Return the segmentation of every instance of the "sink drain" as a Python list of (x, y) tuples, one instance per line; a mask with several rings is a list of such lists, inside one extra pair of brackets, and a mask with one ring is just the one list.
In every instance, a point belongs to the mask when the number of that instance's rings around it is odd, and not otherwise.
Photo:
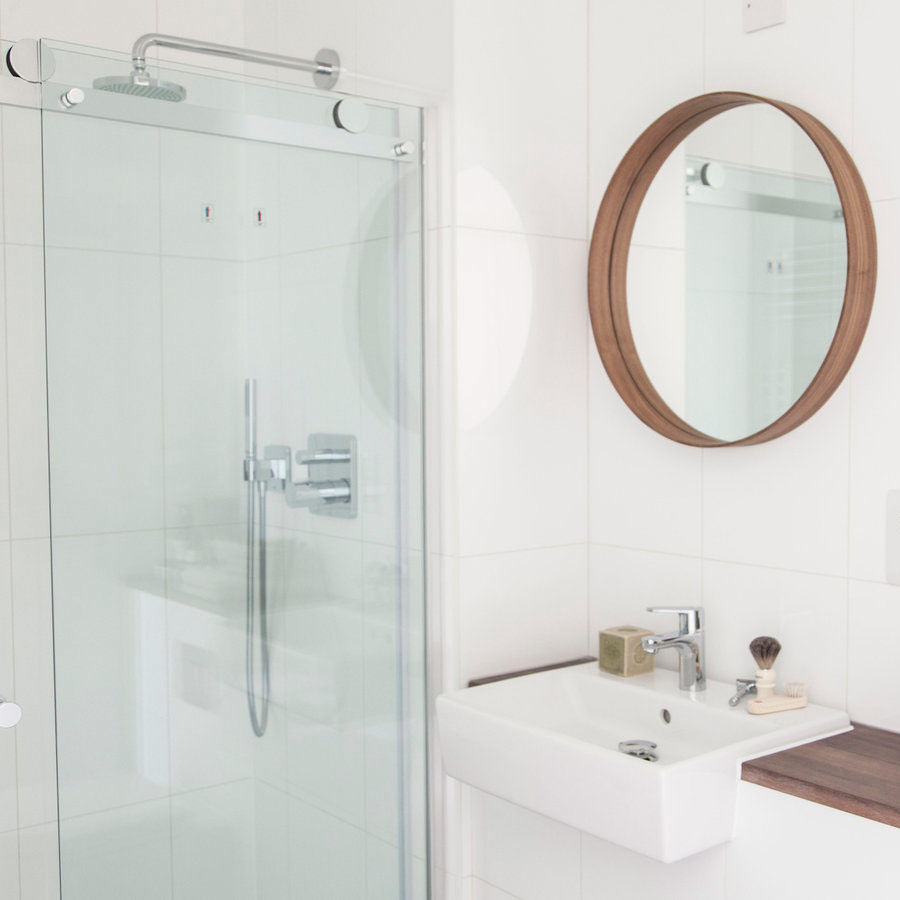
[(619, 742), (618, 747), (619, 751), (628, 755), (647, 761), (654, 762), (658, 760), (658, 755), (654, 752), (657, 748), (657, 744), (651, 741), (638, 739)]

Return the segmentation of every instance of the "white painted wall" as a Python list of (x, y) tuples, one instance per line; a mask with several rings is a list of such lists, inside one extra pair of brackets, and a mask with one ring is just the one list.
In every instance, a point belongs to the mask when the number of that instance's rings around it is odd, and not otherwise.
[[(900, 482), (900, 417), (894, 414), (899, 373), (900, 316), (894, 303), (900, 272), (892, 247), (900, 238), (900, 168), (896, 160), (900, 64), (890, 42), (900, 15), (886, 0), (789, 0), (786, 25), (745, 36), (738, 0), (635, 1), (571, 0), (514, 14), (502, 4), (457, 4), (457, 64), (492, 47), (501, 57), (499, 78), (478, 82), (458, 65), (455, 76), (457, 137), (484, 130), (483, 144), (527, 147), (531, 179), (520, 178), (521, 159), (491, 158), (492, 192), (520, 215), (498, 218), (469, 199), (465, 176), (458, 176), (459, 213), (464, 239), (484, 249), (476, 264), (460, 252), (459, 277), (489, 271), (493, 284), (516, 283), (510, 257), (488, 249), (517, 240), (532, 272), (554, 271), (520, 300), (535, 321), (569, 329), (562, 338), (546, 325), (530, 331), (505, 403), (470, 433), (460, 427), (461, 453), (492, 460), (503, 449), (516, 448), (489, 491), (460, 477), (460, 679), (545, 662), (592, 649), (598, 627), (626, 622), (668, 627), (642, 610), (650, 603), (701, 603), (707, 608), (710, 676), (725, 681), (753, 671), (746, 643), (759, 633), (781, 637), (780, 677), (806, 681), (813, 700), (846, 708), (858, 722), (899, 730), (900, 706), (892, 690), (893, 654), (877, 647), (877, 635), (900, 627), (900, 589), (884, 584), (884, 494)], [(821, 412), (794, 433), (762, 447), (700, 451), (661, 439), (629, 412), (608, 381), (585, 324), (584, 244), (609, 178), (633, 139), (663, 110), (695, 94), (718, 89), (745, 90), (788, 100), (819, 116), (854, 153), (874, 204), (881, 253), (878, 291), (870, 330), (849, 378)], [(460, 895), (484, 900), (675, 896), (719, 900), (766, 895), (774, 900), (882, 892), (892, 881), (900, 831), (750, 785), (741, 785), (736, 841), (667, 868), (475, 791), (461, 795)], [(460, 369), (467, 368), (467, 330), (460, 327)], [(557, 453), (547, 459), (541, 442), (552, 433)], [(587, 485), (587, 526), (583, 527), (580, 484)], [(537, 377), (526, 367), (532, 353), (543, 360)], [(499, 331), (497, 357), (513, 351)], [(555, 401), (544, 408), (542, 388), (553, 386)], [(559, 76), (541, 60), (565, 60)], [(492, 290), (477, 299), (481, 309), (495, 296)], [(586, 105), (588, 134), (577, 126)], [(586, 218), (579, 229), (573, 217), (580, 207)], [(583, 359), (574, 341), (579, 336), (588, 350)]]

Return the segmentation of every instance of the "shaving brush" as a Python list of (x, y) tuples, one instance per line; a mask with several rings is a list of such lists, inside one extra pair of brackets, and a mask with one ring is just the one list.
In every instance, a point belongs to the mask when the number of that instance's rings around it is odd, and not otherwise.
[(756, 674), (757, 695), (758, 699), (765, 699), (774, 695), (775, 683), (775, 674), (772, 667), (781, 649), (780, 641), (771, 636), (760, 636), (751, 641), (749, 648), (758, 667)]

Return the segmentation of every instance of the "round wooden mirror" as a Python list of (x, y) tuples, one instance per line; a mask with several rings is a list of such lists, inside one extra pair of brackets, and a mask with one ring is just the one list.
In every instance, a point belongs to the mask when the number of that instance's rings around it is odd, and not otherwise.
[(589, 304), (595, 340), (607, 373), (621, 397), (644, 423), (676, 442), (702, 447), (758, 444), (788, 433), (814, 414), (837, 389), (859, 349), (870, 315), (876, 279), (876, 243), (873, 216), (863, 182), (847, 150), (821, 122), (796, 106), (750, 94), (723, 91), (693, 98), (668, 111), (645, 130), (625, 155), (608, 186), (597, 216), (589, 257)]

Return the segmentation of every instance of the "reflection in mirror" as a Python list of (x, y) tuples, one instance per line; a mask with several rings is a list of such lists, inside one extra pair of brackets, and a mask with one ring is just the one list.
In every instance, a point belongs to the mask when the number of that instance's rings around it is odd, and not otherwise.
[(636, 349), (650, 381), (672, 410), (694, 428), (722, 441), (738, 441), (772, 424), (796, 402), (816, 375), (832, 342), (842, 310), (847, 267), (847, 244), (840, 199), (823, 157), (805, 132), (788, 116), (765, 103), (742, 106), (713, 117), (690, 134), (669, 157), (650, 186), (635, 225), (628, 259), (627, 310)]

